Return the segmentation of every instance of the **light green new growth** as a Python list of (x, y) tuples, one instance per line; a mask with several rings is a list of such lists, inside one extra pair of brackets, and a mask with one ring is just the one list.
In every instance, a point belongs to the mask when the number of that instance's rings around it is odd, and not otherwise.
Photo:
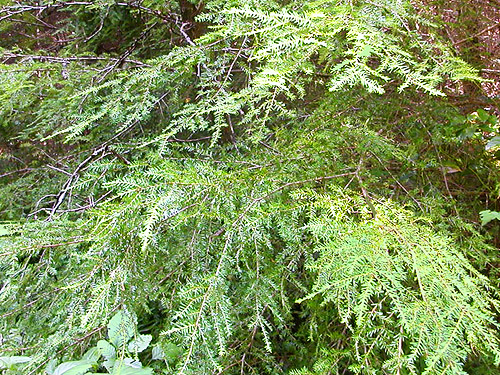
[[(0, 20), (5, 15), (6, 29), (15, 32), (18, 18), (32, 23), (49, 11), (61, 16), (60, 31), (76, 40), (63, 43), (57, 53), (39, 44), (0, 44), (5, 60), (0, 66), (0, 130), (9, 141), (0, 140), (0, 166), (9, 166), (0, 188), (0, 367), (13, 366), (6, 374), (163, 374), (452, 375), (499, 370), (500, 352), (497, 291), (491, 267), (498, 261), (488, 238), (470, 218), (471, 205), (458, 195), (445, 163), (461, 164), (452, 173), (474, 170), (468, 180), (481, 181), (483, 191), (495, 183), (495, 155), (486, 152), (478, 119), (458, 121), (460, 115), (444, 99), (446, 88), (462, 80), (477, 80), (477, 70), (459, 59), (439, 36), (438, 25), (423, 17), (411, 0), (288, 1), (212, 0), (197, 5), (184, 1), (63, 2), (43, 0), (34, 5), (29, 1), (0, 1)], [(492, 221), (495, 211), (482, 211), (482, 222)], [(26, 164), (11, 166), (19, 153), (26, 157)], [(480, 150), (473, 162), (467, 159), (469, 150)], [(472, 136), (462, 137), (473, 123)], [(186, 8), (197, 15), (188, 20)], [(490, 117), (492, 135), (498, 131)]]

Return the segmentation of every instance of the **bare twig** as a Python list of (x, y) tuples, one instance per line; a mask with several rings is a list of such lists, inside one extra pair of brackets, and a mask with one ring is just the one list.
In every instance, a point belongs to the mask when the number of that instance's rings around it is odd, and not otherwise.
[(33, 170), (33, 168), (25, 168), (14, 171), (8, 172), (1, 174), (0, 173), (0, 178), (8, 176), (13, 174), (20, 173), (24, 173), (29, 172)]
[(18, 54), (10, 52), (4, 52), (2, 56), (4, 60), (13, 59), (32, 60), (36, 60), (44, 62), (65, 63), (73, 61), (80, 62), (111, 61), (115, 63), (122, 62), (126, 62), (134, 64), (140, 67), (150, 67), (150, 65), (140, 61), (136, 60), (126, 59), (118, 58), (114, 58), (94, 56), (80, 56), (60, 57), (54, 56), (40, 55)]
[(15, 15), (27, 12), (36, 11), (39, 13), (51, 9), (61, 8), (69, 6), (78, 6), (93, 5), (93, 2), (79, 1), (70, 1), (66, 2), (60, 2), (52, 4), (42, 5), (16, 5), (0, 8), (0, 14), (6, 14), (0, 17), (0, 21), (10, 18)]
[(50, 213), (48, 218), (45, 220), (51, 221), (53, 217), (65, 199), (68, 193), (71, 189), (73, 183), (78, 177), (81, 170), (85, 167), (95, 158), (100, 154), (106, 151), (107, 147), (108, 146), (104, 146), (94, 150), (90, 156), (89, 156), (79, 164), (70, 176), (57, 196), (56, 202), (53, 206)]
[(104, 73), (102, 77), (99, 78), (98, 83), (102, 82), (114, 69), (127, 60), (127, 57), (131, 55), (135, 50), (140, 40), (142, 40), (157, 24), (158, 23), (153, 23), (155, 24), (150, 25), (147, 29), (142, 32), (140, 36), (136, 38), (132, 44), (123, 54), (120, 58), (116, 59), (115, 60), (114, 62), (110, 67), (106, 68), (106, 72)]
[(47, 165), (47, 168), (54, 170), (61, 173), (65, 174), (69, 176), (71, 176), (71, 173), (68, 172), (64, 170), (51, 165)]
[(467, 41), (482, 35), (500, 26), (500, 23), (498, 22), (497, 22), (492, 25), (484, 29), (473, 35), (467, 37), (463, 39), (453, 43), (454, 46), (458, 46), (458, 45), (463, 43)]

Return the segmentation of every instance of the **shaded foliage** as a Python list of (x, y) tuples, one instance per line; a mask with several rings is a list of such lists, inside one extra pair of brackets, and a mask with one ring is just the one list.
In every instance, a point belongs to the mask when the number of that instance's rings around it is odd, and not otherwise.
[(440, 32), (441, 24), (426, 13), (427, 5), (398, 0), (370, 1), (210, 1), (199, 3), (149, 0), (140, 2), (90, 1), (0, 2), (1, 38), (0, 104), (0, 317), (2, 355), (30, 356), (5, 371), (27, 374), (68, 371), (124, 373), (207, 374), (439, 374), (494, 373), (500, 360), (498, 326), (496, 220), (484, 221), (484, 212), (494, 216), (499, 209), (498, 126), (494, 107), (458, 107), (451, 93), (466, 82), (481, 82), (478, 69), (465, 62)]

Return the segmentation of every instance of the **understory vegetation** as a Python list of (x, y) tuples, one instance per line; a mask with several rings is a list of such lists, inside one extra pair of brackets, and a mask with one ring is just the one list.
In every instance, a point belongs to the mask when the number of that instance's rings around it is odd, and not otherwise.
[(498, 60), (481, 37), (495, 38), (500, 10), (494, 1), (326, 0), (205, 0), (123, 0), (69, 1), (55, 0), (0, 0), (0, 374), (84, 375), (89, 374), (140, 375), (164, 374), (417, 375), (500, 374), (500, 280), (500, 154)]

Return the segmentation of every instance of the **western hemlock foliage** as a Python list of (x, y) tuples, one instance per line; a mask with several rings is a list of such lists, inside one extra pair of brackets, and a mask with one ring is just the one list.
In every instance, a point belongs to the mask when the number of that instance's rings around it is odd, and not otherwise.
[(8, 374), (318, 374), (494, 374), (500, 363), (500, 343), (498, 331), (497, 219), (499, 189), (498, 126), (493, 105), (467, 113), (450, 100), (450, 91), (459, 95), (465, 82), (480, 84), (479, 68), (467, 64), (440, 33), (443, 23), (428, 14), (429, 4), (404, 0), (362, 1), (162, 1), (7, 1), (0, 1), (0, 98), (0, 328), (0, 370)]

